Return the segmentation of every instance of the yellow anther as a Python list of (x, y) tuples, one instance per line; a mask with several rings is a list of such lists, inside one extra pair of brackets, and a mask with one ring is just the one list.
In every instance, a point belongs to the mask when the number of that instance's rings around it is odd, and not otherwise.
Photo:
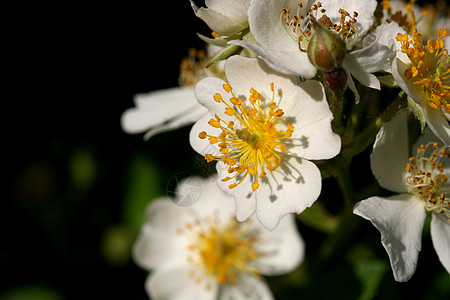
[(205, 159), (208, 163), (215, 160), (215, 157), (211, 154), (206, 154), (205, 157)]
[(217, 102), (219, 103), (223, 101), (223, 99), (221, 95), (222, 94), (217, 93), (215, 95), (214, 93), (213, 99)]
[(208, 124), (215, 128), (220, 128), (220, 122), (215, 119), (210, 119), (208, 122)]
[(226, 92), (230, 93), (232, 92), (232, 88), (230, 84), (226, 83), (227, 84), (223, 84), (223, 88)]

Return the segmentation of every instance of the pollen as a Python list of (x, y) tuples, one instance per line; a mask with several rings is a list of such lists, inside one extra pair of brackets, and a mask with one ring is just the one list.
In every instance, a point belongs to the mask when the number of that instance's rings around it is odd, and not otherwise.
[(410, 158), (405, 170), (405, 181), (409, 191), (419, 197), (424, 203), (426, 210), (436, 212), (444, 215), (450, 220), (450, 199), (448, 196), (450, 192), (450, 186), (447, 175), (444, 174), (445, 161), (450, 159), (450, 153), (448, 145), (440, 148), (437, 143), (428, 143), (430, 144), (420, 146), (417, 150), (416, 156)]
[(283, 125), (287, 121), (283, 120), (284, 113), (275, 100), (276, 89), (274, 82), (270, 83), (271, 100), (252, 87), (250, 87), (248, 101), (238, 98), (229, 84), (223, 84), (224, 95), (217, 93), (212, 96), (214, 101), (220, 100), (224, 107), (224, 118), (229, 116), (234, 119), (227, 121), (216, 115), (207, 122), (211, 127), (221, 129), (219, 136), (209, 135), (204, 131), (199, 133), (199, 138), (204, 139), (208, 138), (211, 144), (216, 144), (223, 155), (217, 156), (208, 153), (204, 158), (209, 162), (214, 160), (221, 161), (228, 167), (228, 171), (232, 176), (228, 176), (221, 181), (235, 180), (229, 186), (230, 190), (236, 187), (249, 177), (252, 183), (252, 190), (256, 191), (260, 186), (259, 181), (265, 177), (268, 171), (274, 171), (280, 166), (282, 158), (281, 154), (287, 151), (286, 140), (292, 136), (294, 128), (291, 124)]
[(220, 220), (218, 214), (213, 215), (205, 217), (202, 221), (191, 223), (179, 230), (180, 234), (184, 236), (188, 241), (188, 260), (192, 267), (190, 274), (195, 283), (199, 284), (205, 281), (205, 287), (211, 286), (213, 280), (221, 285), (237, 285), (239, 275), (248, 274), (259, 276), (258, 270), (254, 264), (265, 254), (257, 250), (255, 246), (260, 241), (259, 236), (259, 231), (251, 229), (251, 221), (247, 221), (242, 223), (237, 222), (234, 217), (227, 222), (224, 220)]
[(426, 45), (423, 44), (422, 35), (418, 33), (414, 28), (412, 38), (410, 40), (407, 34), (403, 35), (399, 33), (396, 38), (401, 44), (401, 51), (406, 54), (411, 62), (411, 66), (404, 73), (405, 77), (415, 85), (419, 86), (426, 95), (428, 103), (432, 108), (446, 112), (450, 112), (450, 69), (450, 60), (448, 54), (448, 50), (444, 48), (444, 44), (443, 39), (447, 34), (446, 30), (442, 29), (438, 30), (438, 38), (434, 41), (429, 39)]

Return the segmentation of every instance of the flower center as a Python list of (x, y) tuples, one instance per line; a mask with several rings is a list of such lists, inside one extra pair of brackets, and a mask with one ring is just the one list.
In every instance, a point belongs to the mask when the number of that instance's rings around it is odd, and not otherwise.
[[(223, 285), (227, 284), (232, 285), (236, 285), (238, 275), (243, 274), (251, 274), (259, 277), (259, 273), (255, 265), (255, 261), (265, 254), (256, 250), (255, 244), (259, 241), (259, 231), (250, 228), (251, 221), (247, 221), (242, 223), (237, 222), (234, 217), (225, 225), (221, 223), (217, 214), (212, 217), (207, 215), (203, 220), (186, 224), (179, 232), (187, 237), (191, 243), (188, 246), (188, 260), (195, 268), (191, 271), (190, 275), (196, 283), (201, 283), (203, 279), (209, 279), (213, 278), (218, 283)], [(210, 285), (205, 285), (209, 289)]]
[(353, 17), (350, 17), (350, 14), (342, 8), (339, 11), (340, 16), (339, 24), (334, 24), (329, 17), (325, 14), (326, 10), (322, 7), (322, 3), (318, 2), (309, 9), (307, 10), (305, 15), (301, 13), (303, 6), (302, 2), (298, 2), (296, 15), (291, 17), (289, 8), (282, 9), (280, 17), (282, 23), (288, 34), (294, 41), (298, 41), (300, 51), (304, 52), (307, 50), (309, 42), (314, 30), (310, 20), (311, 18), (315, 18), (323, 26), (338, 33), (345, 40), (348, 50), (352, 47), (356, 41), (358, 36), (357, 31), (358, 29), (355, 25), (357, 21), (356, 18), (358, 15), (357, 11), (353, 12)]
[(436, 41), (428, 40), (427, 45), (423, 45), (422, 40), (422, 36), (414, 29), (411, 41), (407, 34), (403, 34), (398, 33), (396, 39), (401, 42), (401, 51), (407, 55), (411, 62), (411, 66), (405, 71), (404, 75), (407, 79), (412, 81), (414, 85), (421, 87), (427, 97), (428, 104), (435, 109), (441, 109), (450, 113), (450, 60), (448, 54), (448, 50), (444, 48), (444, 43), (443, 39), (447, 34), (446, 30), (441, 28), (438, 32), (438, 37)]
[(415, 194), (424, 201), (425, 207), (428, 211), (433, 211), (445, 215), (450, 220), (450, 199), (447, 194), (450, 192), (450, 187), (448, 179), (444, 172), (445, 164), (442, 160), (450, 158), (449, 146), (445, 146), (439, 149), (438, 143), (428, 143), (430, 144), (420, 146), (417, 150), (417, 156), (409, 158), (409, 162), (406, 166), (405, 181), (410, 192)]
[(253, 179), (252, 188), (255, 192), (259, 186), (259, 180), (267, 175), (266, 170), (273, 171), (279, 167), (281, 162), (280, 152), (286, 152), (286, 147), (283, 140), (291, 137), (294, 127), (290, 125), (287, 126), (285, 131), (278, 130), (275, 125), (281, 123), (281, 118), (284, 114), (283, 110), (277, 107), (275, 100), (275, 92), (274, 83), (271, 83), (272, 99), (271, 103), (267, 105), (259, 92), (252, 87), (250, 91), (249, 101), (251, 105), (247, 106), (242, 99), (237, 98), (229, 84), (224, 84), (223, 88), (229, 95), (229, 101), (225, 101), (220, 93), (216, 93), (213, 98), (216, 102), (225, 104), (225, 114), (234, 117), (236, 122), (232, 121), (227, 122), (215, 114), (215, 118), (209, 120), (210, 126), (223, 130), (219, 136), (209, 135), (204, 131), (199, 134), (199, 138), (204, 139), (208, 137), (210, 144), (215, 144), (217, 143), (222, 156), (215, 156), (206, 153), (205, 158), (208, 162), (215, 160), (224, 162), (228, 167), (228, 173), (235, 173), (231, 177), (227, 176), (221, 180), (226, 181), (237, 178), (239, 175), (240, 180), (228, 186), (231, 189), (243, 182), (246, 177), (250, 175)]

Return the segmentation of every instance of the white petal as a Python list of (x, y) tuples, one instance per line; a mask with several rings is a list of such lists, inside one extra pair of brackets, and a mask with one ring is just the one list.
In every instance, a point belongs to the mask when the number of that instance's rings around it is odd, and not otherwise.
[(213, 127), (208, 124), (209, 119), (214, 118), (214, 116), (208, 113), (199, 119), (193, 126), (190, 132), (189, 140), (192, 148), (197, 152), (202, 155), (209, 154), (216, 156), (221, 154), (217, 145), (210, 144), (208, 138), (202, 139), (199, 138), (199, 132), (206, 131), (208, 135), (217, 136), (221, 134), (221, 130)]
[(206, 77), (199, 81), (195, 86), (195, 96), (198, 102), (202, 105), (207, 108), (209, 113), (214, 116), (216, 114), (223, 120), (229, 121), (233, 118), (225, 114), (225, 105), (221, 102), (217, 102), (212, 98), (217, 92), (222, 96), (223, 100), (230, 104), (229, 100), (232, 96), (224, 90), (223, 86), (226, 82), (216, 77)]
[(137, 264), (148, 270), (174, 264), (185, 261), (186, 246), (184, 242), (177, 233), (177, 229), (181, 227), (191, 219), (188, 214), (188, 210), (175, 206), (169, 199), (164, 198), (155, 200), (146, 208), (146, 220), (136, 241), (133, 247), (133, 258)]
[(179, 185), (180, 189), (177, 192), (178, 195), (187, 195), (194, 198), (197, 198), (197, 202), (191, 207), (196, 213), (196, 217), (217, 215), (221, 221), (228, 222), (230, 218), (234, 216), (235, 211), (234, 198), (228, 194), (223, 192), (217, 185), (217, 176), (215, 175), (204, 179), (195, 176), (188, 178), (188, 182), (184, 181)]
[(191, 4), (197, 17), (201, 18), (212, 30), (221, 35), (230, 36), (248, 27), (247, 11), (251, 1), (249, 0), (206, 0), (205, 3), (208, 8), (198, 8), (192, 0), (191, 0)]
[[(395, 51), (395, 49), (399, 50), (402, 44), (395, 39), (398, 33), (402, 34), (406, 33), (395, 21), (390, 23), (384, 23), (380, 25), (363, 40), (363, 46), (366, 47), (370, 46), (372, 44), (376, 44), (384, 46)], [(387, 66), (385, 70), (390, 72), (390, 66)], [(391, 61), (394, 58), (390, 58)], [(399, 54), (399, 52), (396, 53)]]
[(272, 230), (277, 227), (281, 218), (290, 213), (295, 213), (299, 214), (316, 201), (320, 193), (321, 187), (321, 178), (320, 171), (314, 163), (304, 159), (286, 156), (283, 156), (280, 167), (273, 172), (269, 172), (261, 181), (260, 187), (256, 191), (257, 206), (256, 208), (257, 216), (263, 226), (268, 229)]
[(389, 198), (373, 197), (356, 203), (354, 209), (354, 213), (370, 221), (381, 232), (381, 241), (389, 256), (392, 270), (396, 281), (404, 282), (409, 280), (415, 271), (417, 263), (418, 255), (421, 249), (421, 238), (423, 226), (426, 217), (426, 213), (422, 202), (414, 196), (409, 194), (400, 194)]
[(446, 270), (450, 273), (450, 221), (444, 216), (436, 213), (432, 213), (431, 228), (431, 235), (433, 244), (436, 252), (441, 262)]
[(196, 284), (193, 279), (189, 274), (192, 268), (186, 265), (156, 272), (149, 276), (146, 282), (146, 289), (151, 299), (191, 300), (215, 300), (218, 291), (218, 287), (215, 283), (210, 289), (206, 289), (205, 282), (202, 284)]
[(191, 88), (176, 87), (176, 88), (165, 89), (151, 92), (147, 94), (137, 94), (134, 99), (136, 106), (135, 108), (130, 108), (123, 113), (121, 119), (122, 129), (128, 133), (139, 133), (145, 131), (154, 126), (161, 126), (165, 124), (173, 122), (176, 119), (195, 110), (200, 107), (195, 98), (193, 89)]
[(355, 25), (358, 29), (358, 36), (361, 37), (365, 36), (366, 32), (371, 28), (374, 20), (374, 13), (377, 5), (377, 1), (373, 0), (363, 0), (365, 1), (357, 0), (321, 0), (315, 2), (321, 2), (325, 10), (326, 8), (326, 15), (331, 18), (333, 23), (339, 24), (339, 19), (342, 15), (338, 12), (341, 8), (345, 10), (352, 16), (354, 11), (358, 12), (357, 22)]
[(293, 89), (294, 93), (289, 97), (284, 95), (280, 104), (280, 108), (285, 112), (284, 118), (288, 124), (294, 126), (294, 131), (291, 138), (286, 140), (287, 154), (308, 159), (328, 159), (334, 157), (339, 153), (341, 146), (341, 140), (339, 136), (332, 131), (331, 124), (333, 117), (328, 105), (322, 84), (317, 81), (312, 80), (308, 80)]
[[(298, 73), (290, 68), (290, 66), (287, 66), (279, 64), (274, 62), (269, 58), (270, 56), (261, 46), (256, 44), (250, 43), (240, 40), (232, 40), (227, 43), (230, 45), (237, 45), (250, 50), (254, 52), (257, 57), (258, 58), (262, 60), (275, 71), (280, 72), (287, 75), (298, 75)], [(297, 59), (304, 59), (302, 58), (294, 58)]]
[(450, 145), (450, 126), (445, 114), (444, 114), (442, 110), (437, 110), (433, 108), (423, 101), (421, 103), (422, 110), (426, 119), (428, 125), (433, 132), (441, 141), (447, 145)]
[(347, 75), (347, 85), (354, 94), (355, 96), (355, 103), (358, 104), (360, 100), (360, 96), (358, 91), (352, 78), (351, 73), (347, 70), (345, 70)]
[(297, 76), (290, 76), (277, 72), (272, 69), (262, 60), (251, 58), (247, 58), (240, 56), (232, 56), (227, 61), (225, 65), (225, 72), (228, 80), (233, 89), (234, 93), (239, 97), (243, 99), (248, 99), (250, 92), (249, 93), (251, 86), (260, 93), (264, 99), (272, 101), (272, 93), (270, 87), (270, 83), (273, 82), (277, 90), (281, 90), (283, 93), (283, 98), (290, 98), (290, 94), (297, 89)]
[(408, 145), (407, 116), (406, 112), (392, 118), (389, 122), (383, 124), (374, 142), (372, 154), (370, 155), (372, 172), (380, 185), (382, 187), (389, 190), (400, 193), (407, 192), (407, 189), (403, 182), (403, 176), (409, 156)]
[(193, 107), (187, 111), (183, 112), (180, 116), (175, 118), (171, 120), (165, 124), (150, 130), (146, 132), (144, 136), (144, 140), (147, 140), (156, 135), (160, 133), (183, 127), (193, 123), (197, 121), (207, 113), (207, 109), (202, 106), (198, 104)]
[(387, 46), (381, 44), (377, 41), (372, 44), (367, 46), (362, 49), (350, 52), (346, 57), (351, 57), (361, 68), (365, 72), (370, 74), (371, 73), (388, 69), (390, 68), (390, 59), (395, 56), (395, 52)]
[[(349, 53), (345, 58), (343, 63), (343, 67), (353, 75), (359, 82), (368, 87), (375, 89), (380, 89), (380, 83), (378, 79), (373, 75), (369, 72), (370, 68), (363, 68), (361, 63), (358, 60), (357, 53), (355, 54)], [(367, 57), (366, 60), (367, 62)]]
[[(297, 10), (298, 1), (282, 1), (262, 0), (253, 2), (248, 12), (250, 29), (255, 39), (264, 51), (260, 55), (264, 56), (274, 64), (279, 65), (286, 69), (290, 70), (303, 77), (308, 78), (314, 77), (316, 73), (316, 69), (308, 60), (306, 53), (299, 51), (298, 42), (290, 37), (280, 19), (281, 10), (285, 8), (290, 8), (293, 13)], [(307, 9), (306, 6), (303, 10)]]
[(407, 58), (398, 55), (398, 58), (392, 61), (392, 75), (402, 89), (417, 103), (421, 106), (428, 125), (438, 138), (440, 138), (446, 145), (450, 145), (450, 126), (447, 121), (446, 116), (441, 110), (437, 110), (428, 105), (427, 100), (427, 96), (419, 86), (415, 85), (409, 80), (403, 77), (405, 70), (409, 67)]
[(241, 178), (239, 176), (237, 180), (222, 181), (222, 179), (230, 175), (228, 172), (228, 167), (223, 162), (219, 161), (217, 164), (217, 170), (219, 175), (217, 182), (218, 186), (225, 192), (235, 197), (236, 218), (240, 223), (246, 220), (256, 211), (256, 195), (253, 191), (251, 186), (252, 182), (248, 175), (241, 184), (232, 189), (229, 188), (229, 185), (234, 182), (238, 182)]
[(243, 275), (238, 278), (236, 285), (232, 286), (233, 285), (224, 286), (221, 295), (217, 298), (220, 300), (241, 300), (254, 299), (269, 300), (273, 299), (273, 297), (269, 287), (268, 286), (265, 281), (260, 278), (248, 275)]
[(292, 271), (304, 260), (304, 243), (297, 229), (294, 215), (288, 215), (281, 219), (279, 224), (273, 231), (263, 230), (260, 231), (260, 243), (258, 243), (258, 250), (263, 252), (264, 256), (258, 260), (258, 267), (260, 272), (265, 275), (281, 275)]

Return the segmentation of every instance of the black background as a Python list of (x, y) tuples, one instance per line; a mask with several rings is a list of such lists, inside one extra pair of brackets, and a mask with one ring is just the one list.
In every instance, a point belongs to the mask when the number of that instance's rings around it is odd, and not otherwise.
[[(120, 221), (124, 169), (134, 150), (140, 146), (157, 156), (165, 152), (157, 146), (165, 137), (146, 143), (142, 139), (142, 135), (127, 135), (120, 128), (120, 116), (125, 109), (134, 106), (133, 95), (178, 85), (179, 63), (190, 47), (203, 48), (205, 44), (197, 38), (196, 32), (209, 33), (209, 29), (193, 14), (189, 1), (147, 1), (143, 4), (127, 3), (97, 3), (67, 2), (56, 4), (20, 4), (4, 8), (3, 47), (2, 121), (3, 177), (2, 184), (4, 188), (0, 221), (0, 294), (11, 289), (31, 285), (43, 285), (55, 290), (68, 299), (96, 298), (109, 299), (145, 299), (144, 281), (148, 273), (131, 263), (113, 267), (105, 261), (100, 250), (102, 234), (108, 227)], [(95, 186), (81, 196), (71, 189), (67, 172), (68, 161), (73, 151), (85, 147), (92, 151), (99, 167)]]

